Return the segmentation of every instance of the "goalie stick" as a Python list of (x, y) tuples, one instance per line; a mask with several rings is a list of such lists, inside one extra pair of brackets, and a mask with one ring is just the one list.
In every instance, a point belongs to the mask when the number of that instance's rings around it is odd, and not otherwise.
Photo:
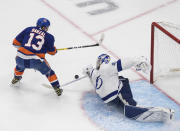
[[(63, 84), (60, 86), (61, 88), (68, 85), (80, 80), (86, 78), (88, 76), (86, 75), (84, 76), (83, 76), (79, 78), (68, 82)], [(43, 84), (41, 85), (47, 88), (53, 89), (54, 88), (50, 85), (46, 84)]]
[(104, 38), (104, 34), (102, 34), (100, 40), (95, 44), (90, 45), (78, 46), (71, 47), (65, 48), (61, 48), (57, 49), (58, 51), (61, 50), (67, 50), (71, 49), (84, 48), (91, 47), (98, 46), (103, 42)]
[(171, 69), (168, 71), (173, 72), (180, 71), (180, 68), (174, 68), (172, 69)]

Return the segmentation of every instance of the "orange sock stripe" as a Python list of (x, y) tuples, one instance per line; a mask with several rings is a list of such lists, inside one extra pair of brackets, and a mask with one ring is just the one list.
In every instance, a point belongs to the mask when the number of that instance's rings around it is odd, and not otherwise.
[(22, 76), (24, 72), (20, 72), (16, 70), (16, 67), (14, 70), (15, 75), (18, 76)]
[(17, 46), (21, 46), (21, 43), (15, 39), (13, 40), (13, 44)]
[(53, 75), (48, 77), (49, 82), (53, 82), (53, 81), (57, 80), (57, 76), (55, 74)]

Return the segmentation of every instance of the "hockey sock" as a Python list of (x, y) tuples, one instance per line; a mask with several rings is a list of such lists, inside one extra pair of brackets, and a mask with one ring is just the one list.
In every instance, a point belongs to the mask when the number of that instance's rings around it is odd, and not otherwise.
[(46, 75), (46, 76), (50, 83), (53, 87), (60, 87), (59, 82), (55, 73), (53, 70), (50, 70)]
[(16, 66), (14, 70), (14, 74), (17, 79), (22, 78), (23, 72), (24, 74), (24, 69), (22, 69), (17, 66)]

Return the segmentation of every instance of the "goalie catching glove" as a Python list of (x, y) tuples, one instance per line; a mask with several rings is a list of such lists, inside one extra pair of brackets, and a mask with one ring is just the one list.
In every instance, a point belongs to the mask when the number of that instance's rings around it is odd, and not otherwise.
[(151, 69), (151, 65), (147, 59), (146, 57), (142, 56), (138, 58), (137, 57), (137, 61), (135, 67), (136, 71), (142, 71), (147, 74), (149, 73)]

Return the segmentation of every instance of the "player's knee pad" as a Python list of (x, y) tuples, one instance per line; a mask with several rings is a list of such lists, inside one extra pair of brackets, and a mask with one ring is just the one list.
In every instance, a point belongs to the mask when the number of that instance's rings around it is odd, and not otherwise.
[(50, 70), (51, 72), (51, 68), (44, 62), (43, 62), (38, 69), (43, 75), (46, 75)]
[(24, 61), (25, 60), (17, 56), (16, 59), (16, 63), (18, 68), (16, 69), (20, 68), (18, 69), (22, 70), (20, 69), (24, 70), (25, 68)]
[(47, 78), (48, 77), (49, 77), (55, 74), (55, 73), (52, 69), (50, 70), (45, 74)]
[(18, 65), (16, 65), (15, 70), (19, 72), (24, 72), (25, 69), (21, 67)]
[(41, 68), (39, 71), (44, 75), (48, 74), (48, 71), (49, 73), (51, 69), (49, 68)]

